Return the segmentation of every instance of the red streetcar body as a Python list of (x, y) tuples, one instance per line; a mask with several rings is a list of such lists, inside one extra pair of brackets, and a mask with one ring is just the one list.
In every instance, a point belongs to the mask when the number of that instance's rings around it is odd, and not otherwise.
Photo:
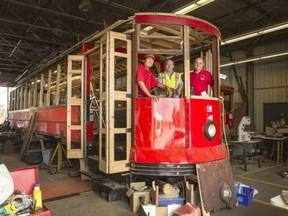
[[(137, 163), (144, 163), (161, 164), (166, 163), (170, 164), (185, 163), (194, 164), (198, 163), (223, 159), (227, 157), (226, 151), (221, 141), (221, 137), (220, 104), (218, 100), (209, 98), (199, 97), (188, 99), (162, 98), (156, 102), (149, 98), (139, 98), (135, 99), (135, 125), (134, 146), (131, 153), (131, 161)], [(206, 139), (204, 132), (204, 127), (207, 121), (212, 121), (216, 124), (217, 132), (213, 140)]]
[[(54, 106), (56, 107), (42, 108), (34, 108), (16, 111), (9, 111), (9, 119), (11, 123), (11, 127), (22, 129), (27, 129), (29, 124), (29, 120), (36, 111), (38, 114), (38, 116), (34, 130), (39, 133), (51, 136), (60, 137), (66, 137), (67, 133), (67, 106)], [(73, 116), (72, 114), (71, 122), (75, 125), (79, 124), (80, 119), (78, 114), (80, 109), (77, 107), (73, 107), (72, 110)], [(93, 124), (87, 124), (87, 139), (92, 139), (93, 135)], [(78, 142), (80, 141), (80, 137), (79, 132), (75, 130), (76, 131), (72, 131), (71, 137), (73, 141)]]
[[(80, 169), (86, 171), (87, 167), (92, 171), (100, 171), (108, 175), (117, 173), (130, 172), (130, 175), (139, 175), (159, 177), (175, 177), (197, 175), (199, 187), (199, 191), (203, 196), (203, 206), (207, 212), (223, 208), (236, 206), (237, 202), (234, 189), (234, 183), (226, 150), (222, 142), (222, 123), (221, 114), (222, 108), (220, 94), (220, 69), (219, 65), (220, 31), (213, 25), (203, 20), (193, 17), (181, 15), (158, 13), (138, 13), (127, 20), (121, 20), (100, 32), (94, 34), (83, 40), (81, 55), (70, 55), (75, 52), (67, 52), (67, 60), (62, 64), (47, 67), (33, 79), (24, 79), (21, 86), (11, 92), (9, 118), (12, 127), (27, 129), (31, 116), (37, 112), (38, 116), (34, 131), (47, 135), (66, 138), (67, 158), (80, 158)], [(183, 88), (179, 98), (159, 98), (158, 102), (150, 98), (138, 97), (136, 76), (137, 66), (143, 59), (146, 54), (152, 54), (156, 56), (156, 63), (162, 63), (165, 59), (172, 58), (175, 63), (175, 70), (182, 73)], [(214, 86), (208, 89), (207, 96), (194, 96), (190, 88), (190, 82), (189, 78), (193, 60), (199, 57), (203, 58), (205, 63), (205, 70), (211, 71), (214, 81)], [(154, 69), (155, 75), (163, 71), (162, 65), (156, 64)], [(66, 98), (60, 104), (60, 91)]]

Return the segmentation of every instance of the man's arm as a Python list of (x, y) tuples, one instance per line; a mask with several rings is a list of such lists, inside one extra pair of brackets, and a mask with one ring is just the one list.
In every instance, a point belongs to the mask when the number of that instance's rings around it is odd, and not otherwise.
[(145, 94), (149, 97), (151, 97), (152, 96), (146, 87), (145, 83), (142, 81), (138, 81), (138, 83), (137, 81), (138, 85)]
[(165, 89), (166, 89), (169, 96), (170, 98), (172, 94), (172, 90), (167, 86), (159, 82), (157, 86), (158, 87)]
[(179, 96), (182, 94), (183, 84), (179, 84), (178, 89), (178, 95), (179, 93), (178, 97)]

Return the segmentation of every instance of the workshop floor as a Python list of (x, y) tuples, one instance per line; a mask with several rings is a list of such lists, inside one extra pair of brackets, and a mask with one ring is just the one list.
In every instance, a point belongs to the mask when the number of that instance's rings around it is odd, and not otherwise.
[[(137, 214), (132, 213), (127, 200), (108, 202), (92, 190), (92, 182), (88, 181), (81, 181), (80, 177), (69, 178), (68, 173), (75, 170), (75, 168), (66, 168), (54, 175), (49, 174), (47, 170), (39, 170), (39, 177), (45, 205), (49, 208), (53, 216), (83, 215), (88, 216), (102, 215), (132, 216)], [(288, 190), (288, 179), (284, 178), (280, 175), (281, 171), (288, 170), (288, 166), (284, 164), (277, 164), (273, 161), (269, 160), (261, 160), (262, 168), (259, 168), (256, 161), (251, 160), (248, 164), (248, 171), (243, 171), (243, 166), (237, 161), (231, 161), (233, 175), (235, 180), (253, 187), (259, 191), (259, 192), (248, 206), (244, 206), (240, 205), (236, 208), (223, 210), (210, 214), (214, 216), (241, 216), (245, 215), (250, 216), (269, 216), (267, 215), (288, 216), (288, 211), (271, 205), (270, 199), (280, 194), (282, 190)], [(0, 164), (4, 163), (8, 169), (27, 167), (28, 165), (20, 161), (18, 154), (3, 154), (0, 150)]]

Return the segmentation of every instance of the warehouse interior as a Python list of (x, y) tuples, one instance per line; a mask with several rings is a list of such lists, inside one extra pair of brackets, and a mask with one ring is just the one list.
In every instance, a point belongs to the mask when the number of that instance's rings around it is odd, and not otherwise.
[[(0, 164), (6, 166), (11, 173), (34, 171), (42, 192), (43, 209), (33, 215), (185, 215), (168, 209), (170, 205), (190, 203), (199, 210), (201, 215), (286, 215), (288, 207), (288, 55), (288, 2), (284, 0), (166, 0), (121, 1), (117, 0), (44, 0), (38, 1), (2, 0), (0, 4), (0, 89)], [(177, 198), (161, 206), (164, 181), (170, 172), (179, 179), (178, 169), (173, 171), (167, 166), (146, 167), (150, 173), (144, 180), (141, 160), (160, 161), (162, 152), (150, 152), (151, 156), (140, 157), (147, 149), (138, 152), (133, 143), (140, 141), (141, 145), (155, 136), (155, 146), (170, 139), (169, 133), (161, 134), (164, 129), (178, 127), (184, 130), (186, 146), (191, 133), (192, 140), (203, 130), (193, 126), (193, 118), (187, 117), (172, 126), (156, 114), (154, 120), (147, 117), (147, 104), (137, 101), (135, 83), (137, 65), (147, 55), (153, 54), (154, 62), (153, 71), (154, 75), (162, 71), (165, 60), (172, 57), (176, 71), (183, 71), (184, 88), (180, 105), (173, 108), (188, 106), (185, 101), (191, 99), (198, 100), (197, 96), (193, 96), (189, 87), (191, 78), (186, 77), (189, 71), (193, 69), (193, 61), (200, 56), (205, 59), (206, 70), (212, 71), (215, 82), (213, 89), (208, 91), (211, 101), (219, 101), (218, 117), (211, 118), (222, 133), (216, 135), (221, 141), (229, 166), (227, 173), (226, 166), (217, 164), (218, 176), (225, 175), (234, 183), (235, 204), (232, 197), (221, 209), (212, 207), (207, 200), (216, 205), (218, 201), (212, 196), (214, 189), (204, 166), (197, 162), (190, 166), (198, 175), (185, 174), (180, 184), (195, 183), (193, 187), (174, 184), (178, 191)], [(237, 196), (240, 183), (244, 188), (253, 189), (254, 197), (243, 196), (248, 202)], [(161, 99), (152, 103), (152, 113), (168, 105)], [(178, 111), (170, 111), (173, 121), (183, 115)], [(152, 121), (146, 126), (137, 123), (148, 119)], [(205, 159), (213, 154), (200, 151)], [(211, 116), (207, 110), (192, 108), (196, 110)], [(177, 142), (181, 135), (182, 131), (178, 129)], [(132, 186), (134, 180), (142, 186)], [(179, 152), (171, 160), (183, 155)], [(122, 185), (118, 191), (118, 179)], [(0, 204), (0, 216), (4, 207)], [(176, 142), (165, 150), (176, 146)], [(180, 170), (186, 168), (179, 163)], [(31, 215), (22, 212), (18, 215)], [(229, 178), (230, 168), (233, 176)], [(182, 20), (184, 27), (179, 27)]]

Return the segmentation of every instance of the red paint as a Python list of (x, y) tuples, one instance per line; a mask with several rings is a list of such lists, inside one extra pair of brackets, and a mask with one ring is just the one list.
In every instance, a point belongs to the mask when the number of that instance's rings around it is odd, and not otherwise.
[[(131, 161), (138, 163), (169, 163), (173, 164), (182, 163), (187, 163), (194, 164), (222, 159), (227, 157), (226, 151), (222, 144), (221, 137), (220, 101), (208, 98), (201, 97), (186, 99), (162, 98), (157, 102), (149, 98), (135, 98), (135, 126), (134, 145), (131, 151)], [(215, 138), (211, 140), (207, 139), (204, 134), (204, 124), (211, 119), (216, 124), (217, 131)]]
[[(9, 111), (9, 119), (11, 126), (16, 128), (24, 129), (28, 128), (30, 118), (36, 111), (38, 114), (38, 118), (36, 122), (35, 131), (44, 134), (57, 137), (60, 137), (62, 132), (65, 138), (67, 134), (67, 106), (56, 106), (58, 107), (42, 108), (34, 108), (16, 111)], [(74, 125), (80, 124), (79, 107), (72, 106), (71, 124)], [(72, 130), (71, 136), (72, 140), (78, 142), (81, 137), (80, 130), (78, 131)], [(87, 127), (87, 139), (92, 139), (93, 135), (93, 124), (89, 123)]]
[(151, 24), (155, 23), (162, 24), (172, 24), (188, 26), (195, 28), (198, 28), (202, 30), (207, 31), (211, 33), (220, 39), (221, 38), (221, 34), (219, 30), (213, 25), (208, 22), (195, 17), (179, 15), (171, 14), (172, 15), (162, 14), (142, 14), (140, 13), (135, 15), (135, 22), (138, 23), (147, 23), (147, 24), (151, 23)]

